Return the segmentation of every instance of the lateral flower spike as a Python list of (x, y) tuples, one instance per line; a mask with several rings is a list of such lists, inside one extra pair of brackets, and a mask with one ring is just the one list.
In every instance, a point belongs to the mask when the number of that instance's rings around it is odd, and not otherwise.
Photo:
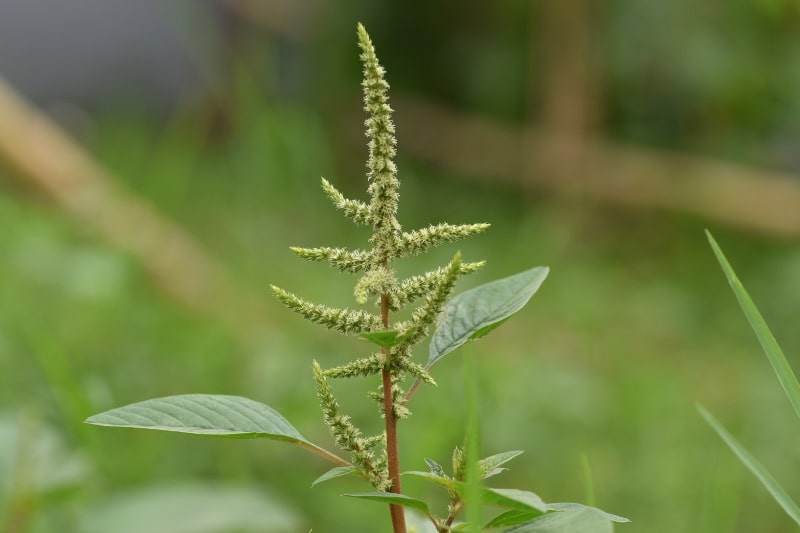
[(458, 251), (446, 269), (444, 275), (437, 283), (435, 287), (426, 297), (425, 302), (413, 312), (408, 328), (414, 332), (404, 341), (403, 345), (409, 346), (414, 344), (426, 335), (430, 327), (442, 310), (450, 295), (460, 274), (461, 266), (461, 255)]
[(399, 238), (393, 251), (393, 257), (399, 258), (424, 252), (433, 247), (465, 238), (484, 231), (491, 225), (487, 223), (456, 225), (442, 223), (418, 230), (403, 233)]
[(390, 485), (387, 474), (380, 461), (376, 459), (371, 449), (374, 445), (371, 439), (364, 438), (361, 432), (352, 422), (349, 416), (340, 414), (339, 405), (327, 380), (325, 374), (318, 363), (313, 361), (313, 371), (317, 394), (323, 413), (323, 419), (338, 447), (352, 452), (354, 462), (362, 471), (374, 487), (379, 490), (386, 491)]
[[(421, 275), (414, 276), (400, 281), (396, 291), (390, 296), (390, 300), (393, 312), (401, 309), (404, 305), (417, 299), (431, 292), (441, 281), (445, 277), (449, 267), (445, 266)], [(485, 265), (485, 261), (476, 262), (462, 263), (459, 274), (461, 276), (469, 274), (478, 271)]]
[(360, 201), (348, 199), (329, 182), (324, 178), (322, 178), (322, 187), (327, 196), (330, 198), (336, 208), (343, 211), (344, 215), (358, 225), (366, 225), (371, 223), (371, 213), (368, 205)]
[(334, 378), (345, 378), (361, 376), (366, 376), (380, 374), (385, 365), (385, 357), (379, 353), (367, 357), (358, 359), (349, 363), (330, 369), (324, 371), (325, 377)]
[(402, 229), (396, 218), (399, 196), (399, 182), (396, 176), (397, 169), (393, 159), (396, 154), (395, 128), (391, 118), (392, 110), (388, 103), (388, 92), (389, 86), (384, 77), (386, 71), (379, 63), (373, 44), (363, 25), (359, 24), (357, 30), (359, 46), (361, 50), (360, 58), (363, 65), (363, 75), (364, 109), (368, 116), (365, 122), (369, 151), (367, 166), (368, 170), (367, 176), (370, 183), (368, 189), (371, 200), (369, 205), (374, 231), (371, 240), (379, 250), (386, 252), (393, 248), (396, 237)]
[(291, 247), (290, 250), (300, 257), (312, 261), (328, 261), (331, 265), (336, 267), (341, 271), (353, 273), (367, 270), (375, 261), (376, 255), (371, 252), (363, 250), (349, 250), (342, 248), (323, 247), (315, 248)]
[(334, 308), (309, 302), (291, 293), (273, 285), (272, 290), (276, 297), (290, 309), (301, 315), (310, 321), (347, 334), (374, 331), (382, 328), (381, 318), (377, 315), (360, 310), (355, 310)]

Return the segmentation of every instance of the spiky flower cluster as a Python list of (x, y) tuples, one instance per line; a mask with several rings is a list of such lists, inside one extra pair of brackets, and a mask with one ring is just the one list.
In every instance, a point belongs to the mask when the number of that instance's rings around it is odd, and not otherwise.
[[(369, 203), (348, 199), (324, 178), (321, 187), (337, 209), (356, 224), (372, 226), (371, 249), (317, 248), (291, 248), (299, 257), (314, 261), (326, 261), (341, 271), (362, 274), (353, 289), (356, 302), (362, 306), (372, 299), (377, 301), (378, 313), (359, 309), (335, 308), (310, 302), (273, 285), (274, 293), (286, 306), (313, 322), (349, 335), (362, 335), (386, 330), (395, 333), (394, 342), (384, 344), (381, 349), (341, 366), (326, 371), (314, 362), (314, 378), (324, 420), (339, 447), (351, 452), (354, 463), (377, 490), (387, 490), (391, 485), (387, 471), (384, 433), (367, 437), (343, 414), (328, 382), (329, 378), (369, 376), (390, 372), (391, 391), (384, 391), (382, 384), (372, 396), (379, 402), (381, 415), (403, 418), (410, 414), (405, 405), (405, 393), (400, 383), (407, 374), (425, 382), (436, 384), (425, 368), (411, 360), (412, 347), (426, 336), (451, 294), (457, 279), (480, 268), (484, 262), (463, 263), (458, 253), (448, 265), (423, 274), (399, 280), (390, 262), (484, 231), (489, 224), (450, 225), (440, 224), (404, 233), (396, 217), (399, 197), (397, 171), (394, 161), (396, 141), (391, 109), (388, 103), (388, 86), (371, 41), (363, 26), (359, 24), (358, 35), (363, 71), (364, 108), (368, 116), (365, 123), (369, 149), (367, 168)], [(408, 320), (392, 323), (388, 315), (419, 300), (423, 301), (412, 313)], [(392, 406), (392, 414), (385, 413), (387, 404)], [(385, 394), (391, 395), (391, 402), (386, 401)]]

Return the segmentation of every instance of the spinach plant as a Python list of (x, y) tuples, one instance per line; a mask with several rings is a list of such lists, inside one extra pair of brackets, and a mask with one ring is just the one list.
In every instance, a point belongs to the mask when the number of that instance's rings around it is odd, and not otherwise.
[[(313, 362), (313, 375), (323, 420), (346, 459), (306, 439), (285, 418), (267, 405), (238, 396), (192, 394), (153, 399), (104, 412), (87, 419), (90, 424), (139, 428), (228, 437), (253, 437), (283, 441), (308, 450), (335, 465), (313, 484), (352, 474), (362, 477), (373, 491), (346, 496), (388, 504), (394, 533), (407, 532), (405, 507), (425, 516), (427, 528), (436, 532), (495, 529), (518, 532), (549, 531), (612, 531), (612, 521), (628, 521), (587, 506), (568, 503), (546, 504), (539, 496), (529, 491), (483, 487), (482, 480), (506, 470), (501, 466), (521, 453), (513, 450), (477, 460), (477, 443), (469, 440), (454, 450), (451, 471), (427, 458), (428, 472), (405, 472), (441, 486), (450, 497), (446, 512), (434, 513), (426, 502), (403, 493), (401, 482), (398, 423), (411, 414), (408, 406), (420, 384), (435, 385), (431, 372), (434, 365), (467, 342), (484, 337), (526, 304), (548, 275), (548, 267), (537, 267), (469, 290), (451, 299), (457, 279), (480, 269), (485, 262), (465, 262), (457, 252), (446, 266), (400, 280), (392, 264), (397, 260), (482, 232), (489, 227), (485, 223), (454, 225), (445, 223), (405, 232), (397, 219), (399, 181), (394, 160), (396, 143), (388, 98), (388, 85), (367, 31), (359, 24), (357, 32), (363, 66), (363, 84), (369, 154), (367, 165), (368, 202), (347, 198), (323, 178), (322, 190), (350, 221), (373, 228), (368, 248), (351, 250), (331, 247), (291, 248), (301, 258), (329, 263), (343, 272), (361, 275), (353, 288), (358, 308), (336, 308), (311, 302), (273, 285), (274, 295), (289, 308), (310, 321), (335, 331), (366, 340), (364, 354), (339, 367), (327, 368)], [(329, 382), (333, 379), (357, 377), (375, 378), (377, 387), (371, 394), (383, 423), (378, 431), (364, 432), (344, 413)], [(466, 506), (497, 505), (503, 510), (486, 524), (457, 522)], [(413, 349), (433, 331), (425, 364), (414, 362)], [(404, 320), (393, 320), (396, 313), (416, 304)]]

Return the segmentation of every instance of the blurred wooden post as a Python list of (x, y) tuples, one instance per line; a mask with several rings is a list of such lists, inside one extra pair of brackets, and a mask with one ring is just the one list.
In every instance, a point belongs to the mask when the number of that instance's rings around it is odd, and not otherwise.
[(222, 267), (179, 226), (160, 215), (153, 207), (124, 188), (83, 149), (53, 122), (26, 102), (0, 78), (0, 163), (9, 168), (11, 175), (28, 187), (46, 196), (66, 213), (100, 235), (111, 244), (129, 253), (143, 265), (161, 291), (191, 310), (212, 316), (224, 323), (237, 334), (248, 335), (253, 331), (255, 314), (249, 302), (234, 288)]
[[(539, 9), (532, 9), (531, 46), (543, 68), (538, 77), (532, 72), (530, 76), (529, 109), (541, 108), (541, 121), (535, 130), (545, 132), (547, 142), (537, 151), (526, 154), (526, 159), (536, 158), (537, 162), (529, 164), (529, 168), (546, 166), (546, 171), (563, 179), (578, 179), (580, 164), (584, 157), (587, 144), (597, 133), (602, 104), (598, 93), (600, 85), (597, 80), (598, 72), (594, 65), (593, 50), (593, 37), (594, 18), (598, 10), (597, 0), (544, 0), (534, 3)], [(541, 92), (534, 91), (534, 85), (541, 82)], [(541, 101), (535, 101), (535, 94), (541, 94)], [(527, 149), (532, 143), (526, 143)]]

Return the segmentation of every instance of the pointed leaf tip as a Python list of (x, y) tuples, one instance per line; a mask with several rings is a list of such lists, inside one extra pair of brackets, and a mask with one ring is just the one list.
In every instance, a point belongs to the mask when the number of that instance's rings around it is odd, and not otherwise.
[(439, 325), (431, 340), (429, 348), (429, 357), (426, 368), (430, 368), (443, 357), (469, 341), (483, 337), (521, 309), (538, 290), (549, 273), (549, 267), (539, 266), (508, 277), (481, 285), (456, 296), (448, 302), (440, 315)]

